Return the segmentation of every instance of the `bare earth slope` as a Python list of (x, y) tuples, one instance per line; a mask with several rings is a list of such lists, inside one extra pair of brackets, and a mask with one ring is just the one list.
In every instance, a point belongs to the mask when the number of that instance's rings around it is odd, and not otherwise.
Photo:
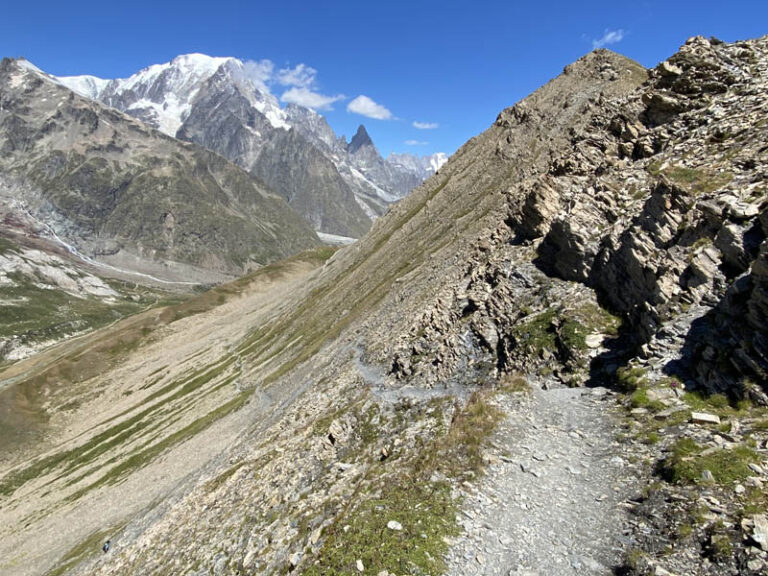
[[(2, 528), (2, 573), (36, 574), (44, 572), (71, 547), (94, 531), (123, 524), (127, 518), (182, 486), (187, 475), (208, 464), (263, 412), (274, 408), (269, 401), (260, 401), (230, 417), (245, 402), (250, 383), (242, 380), (240, 366), (226, 360), (228, 348), (251, 326), (264, 320), (262, 312), (273, 315), (283, 294), (318, 263), (317, 257), (311, 256), (264, 269), (253, 275), (175, 307), (146, 312), (79, 339), (74, 339), (4, 370), (0, 382), (0, 410), (26, 414), (25, 429), (16, 428), (17, 437), (5, 438), (2, 463), (5, 476), (0, 484)], [(28, 457), (31, 450), (41, 455), (32, 464)], [(42, 538), (49, 543), (44, 548), (35, 544)], [(143, 474), (131, 476), (139, 468)]]

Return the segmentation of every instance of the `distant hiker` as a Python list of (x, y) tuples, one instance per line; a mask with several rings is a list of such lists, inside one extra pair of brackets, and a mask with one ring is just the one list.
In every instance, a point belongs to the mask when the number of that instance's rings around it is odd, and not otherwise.
[(104, 544), (102, 548), (103, 552), (106, 553), (108, 552), (110, 548), (111, 542), (110, 540), (107, 540)]

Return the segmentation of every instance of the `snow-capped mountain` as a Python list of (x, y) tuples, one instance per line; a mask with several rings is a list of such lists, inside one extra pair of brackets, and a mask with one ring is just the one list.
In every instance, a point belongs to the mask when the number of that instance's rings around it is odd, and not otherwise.
[(99, 96), (110, 83), (110, 81), (93, 76), (85, 75), (80, 76), (62, 77), (57, 78), (60, 83), (65, 85), (73, 91), (82, 96), (92, 99), (98, 99)]
[(414, 173), (421, 173), (423, 178), (425, 179), (437, 172), (448, 160), (448, 156), (444, 153), (436, 153), (431, 155), (419, 156), (408, 154), (398, 154), (392, 153), (387, 159), (388, 163)]
[[(311, 222), (315, 229), (326, 233), (358, 237), (366, 231), (371, 221), (386, 211), (388, 205), (406, 195), (439, 167), (444, 160), (444, 154), (421, 158), (404, 154), (383, 159), (362, 125), (349, 143), (336, 135), (323, 116), (316, 111), (293, 104), (282, 108), (267, 86), (270, 71), (262, 63), (188, 53), (163, 64), (153, 65), (126, 79), (105, 80), (92, 76), (59, 77), (58, 81), (81, 95), (97, 100), (131, 115), (171, 136), (200, 144), (232, 160), (272, 187)], [(279, 133), (294, 129), (297, 135), (288, 139)], [(303, 166), (291, 166), (300, 159), (307, 164)], [(307, 147), (316, 149), (320, 154), (309, 151)]]
[(58, 77), (60, 82), (79, 94), (97, 100), (128, 113), (174, 137), (191, 112), (193, 101), (210, 78), (221, 71), (227, 74), (230, 82), (239, 87), (254, 108), (263, 114), (275, 128), (288, 128), (284, 113), (277, 100), (266, 88), (263, 82), (263, 76), (258, 67), (234, 58), (212, 57), (201, 54), (186, 54), (174, 58), (171, 62), (149, 66), (131, 77), (124, 79), (106, 80), (91, 76)]

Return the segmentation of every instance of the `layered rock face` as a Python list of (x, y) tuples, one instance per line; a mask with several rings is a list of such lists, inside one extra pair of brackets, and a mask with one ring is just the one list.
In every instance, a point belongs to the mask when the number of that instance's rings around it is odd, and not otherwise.
[(230, 162), (195, 145), (180, 143), (113, 109), (74, 94), (24, 62), (5, 59), (0, 70), (0, 175), (8, 209), (31, 215), (46, 225), (74, 250), (92, 257), (114, 257), (127, 268), (142, 269), (142, 263), (175, 263), (231, 274), (287, 256), (319, 243), (313, 231), (283, 201)]
[[(694, 37), (678, 53), (651, 71), (647, 83), (636, 68), (637, 88), (616, 94), (601, 88), (585, 98), (583, 92), (568, 96), (562, 88), (579, 80), (580, 75), (596, 73), (612, 87), (621, 84), (623, 64), (612, 55), (599, 51), (565, 69), (565, 74), (524, 101), (501, 114), (496, 125), (498, 143), (495, 155), (511, 162), (525, 160), (516, 177), (497, 183), (506, 199), (506, 220), (489, 230), (460, 285), (444, 291), (434, 306), (404, 337), (392, 369), (402, 377), (449, 378), (466, 360), (469, 349), (490, 366), (507, 371), (539, 363), (562, 372), (567, 382), (580, 371), (569, 370), (574, 352), (567, 350), (569, 316), (597, 339), (605, 331), (586, 323), (576, 298), (557, 292), (530, 305), (530, 291), (563, 279), (570, 290), (591, 289), (604, 307), (623, 319), (621, 349), (653, 368), (710, 389), (739, 396), (755, 382), (766, 383), (765, 314), (765, 264), (766, 212), (764, 98), (760, 95), (766, 82), (766, 39), (732, 45)], [(526, 342), (515, 325), (532, 322), (530, 314), (556, 314), (542, 329), (559, 343), (559, 359), (538, 358), (539, 347), (529, 345), (524, 362)], [(524, 149), (527, 132), (540, 133), (554, 106), (562, 110), (556, 124), (573, 108), (585, 115), (562, 132), (530, 144), (534, 151)], [(511, 265), (525, 249), (535, 254), (527, 277)], [(615, 370), (616, 361), (606, 360), (607, 367)]]

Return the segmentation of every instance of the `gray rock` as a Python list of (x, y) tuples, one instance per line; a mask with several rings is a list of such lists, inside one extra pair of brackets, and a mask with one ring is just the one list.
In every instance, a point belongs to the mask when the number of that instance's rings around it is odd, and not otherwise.
[(691, 412), (691, 422), (701, 424), (720, 424), (720, 420), (719, 416), (706, 413), (698, 412)]

